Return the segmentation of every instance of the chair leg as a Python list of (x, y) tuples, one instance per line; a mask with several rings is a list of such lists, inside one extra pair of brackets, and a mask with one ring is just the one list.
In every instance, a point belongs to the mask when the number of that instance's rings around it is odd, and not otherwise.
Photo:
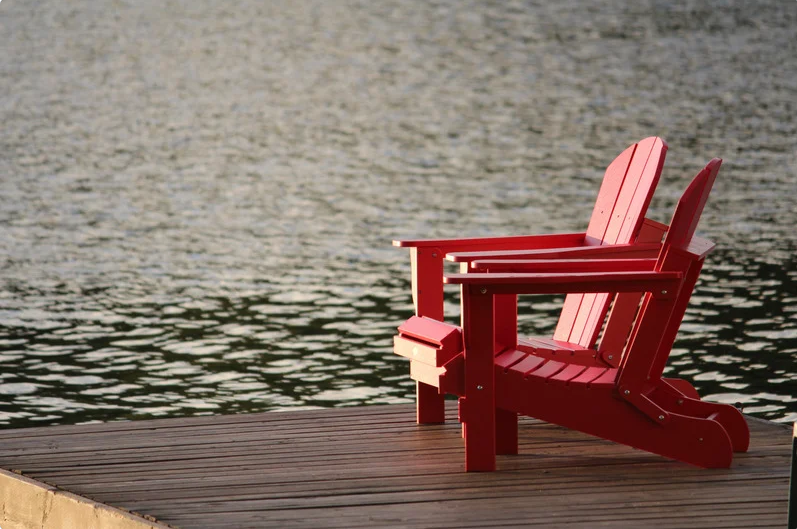
[(496, 422), (494, 413), (479, 413), (480, 406), (474, 406), (468, 413), (468, 418), (465, 423), (464, 433), (465, 441), (465, 468), (467, 472), (480, 471), (496, 471), (496, 451), (495, 432)]
[[(443, 293), (443, 252), (437, 248), (412, 248), (411, 255), (413, 298), (417, 316), (425, 316), (439, 321), (443, 321), (444, 298)], [(418, 424), (432, 424), (445, 422), (445, 410), (444, 395), (440, 394), (437, 388), (417, 381), (416, 388), (416, 416)]]
[(514, 412), (501, 409), (496, 409), (496, 450), (497, 454), (510, 455), (516, 455), (518, 452), (518, 414)]
[(462, 313), (465, 349), (465, 398), (460, 401), (460, 414), (466, 426), (465, 433), (466, 471), (494, 471), (496, 467), (496, 419), (494, 361), (496, 347), (493, 296), (482, 289), (463, 285), (461, 298), (463, 307)]
[(421, 382), (416, 382), (416, 415), (418, 424), (432, 424), (445, 422), (445, 406), (444, 395), (440, 394), (437, 388)]

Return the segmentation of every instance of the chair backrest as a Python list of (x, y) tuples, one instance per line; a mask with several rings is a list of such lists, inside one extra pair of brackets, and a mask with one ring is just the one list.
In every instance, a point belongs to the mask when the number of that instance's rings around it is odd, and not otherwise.
[[(643, 223), (645, 214), (660, 176), (668, 145), (659, 137), (649, 137), (627, 148), (607, 168), (586, 233), (587, 243), (592, 245), (623, 244), (634, 242)], [(612, 298), (607, 294), (569, 294), (566, 298), (554, 335), (554, 339), (576, 343), (587, 348), (593, 348)]]
[(657, 266), (664, 266), (666, 258), (666, 251), (669, 247), (686, 248), (691, 242), (701, 215), (723, 160), (715, 157), (697, 174), (679, 200), (664, 241)]
[(637, 384), (661, 376), (701, 269), (705, 255), (714, 245), (704, 240), (696, 251), (691, 251), (695, 230), (723, 160), (716, 158), (710, 161), (704, 169), (697, 174), (679, 200), (659, 255), (655, 269), (659, 271), (679, 271), (684, 274), (679, 291), (673, 297), (654, 304), (651, 294), (646, 294), (622, 361), (618, 384)]

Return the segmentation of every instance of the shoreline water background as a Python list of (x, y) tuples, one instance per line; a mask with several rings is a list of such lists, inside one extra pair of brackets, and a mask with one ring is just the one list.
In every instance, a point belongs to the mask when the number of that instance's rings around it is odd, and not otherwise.
[[(586, 225), (605, 166), (629, 144), (651, 134), (664, 136), (671, 148), (648, 216), (665, 223), (688, 180), (714, 155), (725, 160), (698, 232), (716, 241), (673, 351), (669, 374), (689, 378), (708, 399), (740, 404), (747, 413), (779, 421), (797, 421), (797, 207), (797, 2), (735, 2), (474, 2), (256, 1), (90, 2), (0, 3), (0, 423), (3, 427), (333, 406), (411, 402), (414, 389), (405, 361), (391, 354), (391, 336), (411, 311), (408, 254), (389, 245), (392, 238), (479, 236), (578, 231)], [(524, 304), (522, 327), (527, 333), (550, 333), (555, 321), (558, 299), (547, 296)], [(457, 291), (447, 291), (447, 314), (458, 319)]]

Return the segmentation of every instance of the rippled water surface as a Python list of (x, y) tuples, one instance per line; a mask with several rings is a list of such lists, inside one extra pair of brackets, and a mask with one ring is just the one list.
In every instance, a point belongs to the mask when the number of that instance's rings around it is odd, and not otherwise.
[[(797, 171), (797, 3), (783, 0), (752, 2), (603, 1), (599, 2), (317, 1), (193, 1), (25, 2), (8, 0), (0, 5), (0, 421), (11, 426), (331, 406), (410, 402), (414, 388), (405, 362), (391, 353), (391, 335), (411, 309), (408, 255), (390, 246), (390, 239), (573, 231), (584, 228), (605, 167), (625, 146), (645, 136), (662, 135), (671, 148), (649, 216), (665, 222), (688, 179), (714, 155), (726, 160), (699, 229), (720, 247), (709, 259), (672, 354), (670, 373), (688, 377), (708, 399), (741, 404), (748, 413), (777, 420), (797, 420), (797, 288), (795, 187)], [(524, 311), (523, 328), (530, 333), (550, 333), (556, 318), (557, 298), (538, 299)], [(447, 309), (453, 321), (458, 316), (457, 291), (450, 291)]]

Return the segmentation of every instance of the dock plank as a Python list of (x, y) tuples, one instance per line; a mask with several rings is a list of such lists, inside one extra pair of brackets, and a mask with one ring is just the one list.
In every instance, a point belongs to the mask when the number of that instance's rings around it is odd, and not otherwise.
[(732, 469), (708, 470), (692, 467), (532, 419), (521, 419), (520, 456), (499, 456), (498, 473), (463, 473), (463, 445), (453, 406), (448, 408), (449, 424), (416, 426), (413, 406), (386, 406), (49, 427), (0, 431), (0, 466), (102, 503), (150, 515), (165, 523), (188, 529), (215, 528), (307, 527), (328, 528), (359, 527), (632, 527), (647, 526), (681, 528), (782, 527), (786, 517), (791, 435), (787, 427), (750, 418), (751, 451), (736, 456)]

